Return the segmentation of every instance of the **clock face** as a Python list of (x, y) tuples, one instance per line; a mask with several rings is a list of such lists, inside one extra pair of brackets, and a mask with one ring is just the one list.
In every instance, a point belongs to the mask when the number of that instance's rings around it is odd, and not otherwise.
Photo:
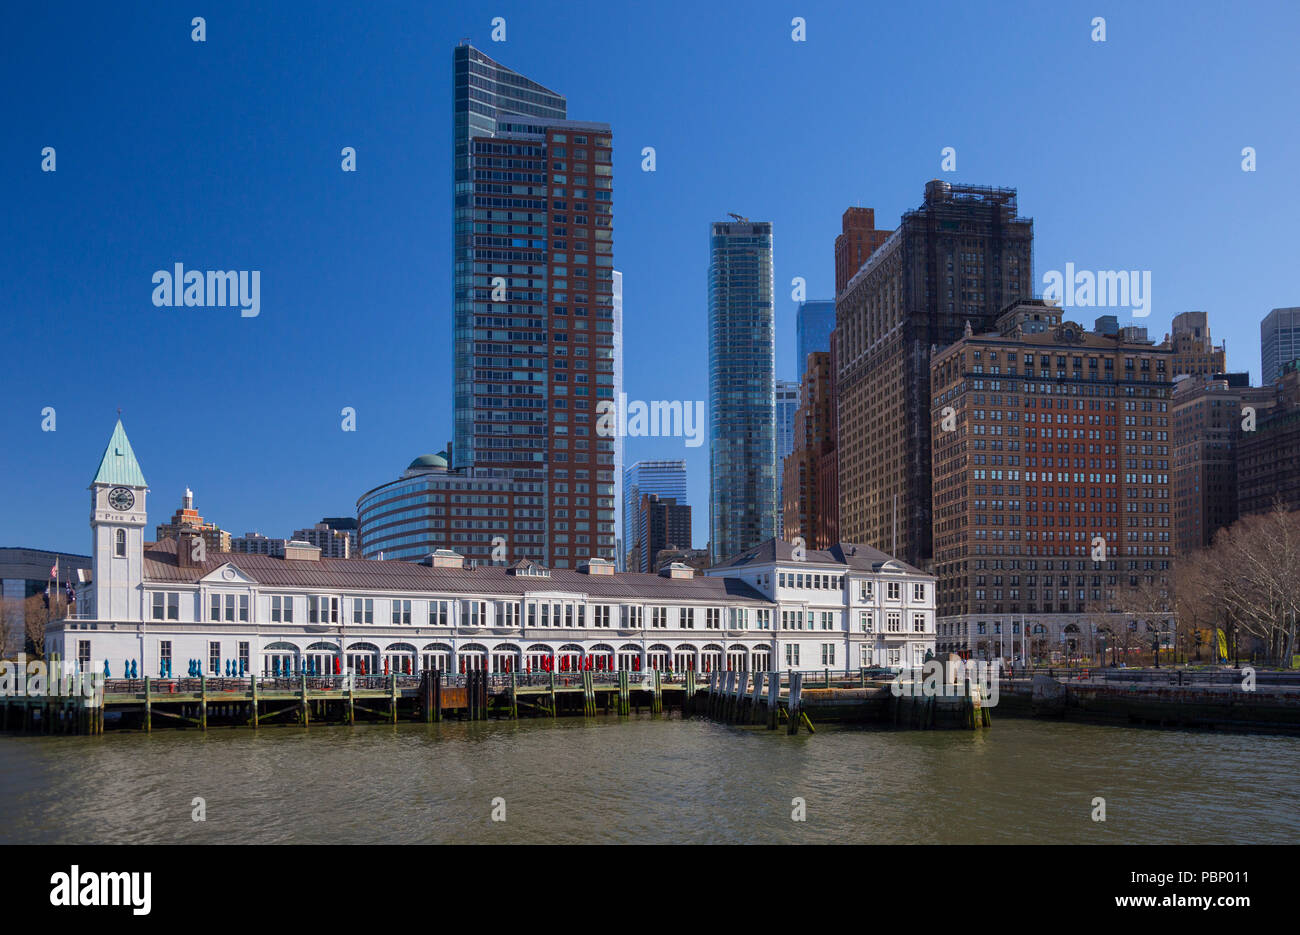
[(108, 503), (116, 510), (120, 512), (127, 512), (134, 506), (135, 500), (134, 494), (130, 489), (123, 487), (115, 487), (108, 494)]

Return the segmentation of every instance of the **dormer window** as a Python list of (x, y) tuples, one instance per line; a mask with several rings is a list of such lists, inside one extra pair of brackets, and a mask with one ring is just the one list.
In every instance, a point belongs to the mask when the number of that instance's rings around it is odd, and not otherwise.
[(116, 529), (114, 536), (114, 553), (116, 557), (126, 557), (126, 534), (124, 529)]

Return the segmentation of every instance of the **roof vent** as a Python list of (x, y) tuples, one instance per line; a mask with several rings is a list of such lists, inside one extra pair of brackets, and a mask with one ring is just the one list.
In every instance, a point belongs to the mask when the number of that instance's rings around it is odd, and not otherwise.
[(302, 540), (289, 540), (284, 546), (284, 559), (295, 561), (319, 561), (321, 554), (320, 548)]
[(420, 563), (433, 568), (452, 568), (463, 569), (465, 565), (464, 557), (454, 550), (448, 549), (437, 549)]
[(695, 575), (695, 570), (690, 566), (681, 562), (671, 562), (664, 565), (660, 568), (658, 573), (660, 576), (672, 579), (693, 579)]
[(528, 559), (521, 559), (512, 566), (511, 571), (515, 576), (538, 577), (544, 577), (549, 578), (551, 574), (550, 569), (543, 565)]

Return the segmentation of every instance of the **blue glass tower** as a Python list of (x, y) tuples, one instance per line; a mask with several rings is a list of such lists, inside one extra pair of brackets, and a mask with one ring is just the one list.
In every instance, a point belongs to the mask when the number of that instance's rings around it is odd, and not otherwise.
[(809, 300), (800, 303), (797, 312), (796, 328), (797, 332), (796, 381), (802, 381), (807, 364), (807, 355), (813, 352), (830, 352), (830, 337), (835, 327), (835, 300)]
[(715, 222), (711, 229), (708, 304), (710, 415), (710, 558), (715, 564), (776, 535), (776, 501), (775, 376), (772, 244), (772, 224), (746, 221)]

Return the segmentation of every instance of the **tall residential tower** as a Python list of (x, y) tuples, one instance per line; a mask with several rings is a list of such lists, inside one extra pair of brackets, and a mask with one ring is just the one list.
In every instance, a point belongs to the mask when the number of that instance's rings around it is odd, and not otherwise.
[(712, 223), (708, 277), (709, 382), (710, 396), (710, 555), (716, 564), (776, 535), (776, 468), (772, 223), (739, 220)]
[(555, 567), (572, 567), (588, 557), (615, 558), (615, 439), (597, 437), (598, 402), (615, 399), (615, 308), (612, 232), (612, 141), (608, 124), (567, 120), (565, 98), (499, 64), (466, 43), (454, 49), (454, 193), (454, 466), (507, 471), (511, 480), (544, 485), (545, 542), (510, 555), (539, 559)]
[[(926, 184), (922, 207), (904, 214), (900, 225), (849, 279), (837, 298), (836, 354), (838, 406), (839, 523), (841, 539), (871, 545), (914, 565), (923, 566), (931, 559), (930, 362), (933, 352), (959, 340), (968, 329), (977, 334), (990, 333), (1001, 309), (1032, 294), (1032, 221), (1018, 216), (1015, 190), (961, 185), (935, 180)], [(837, 240), (837, 271), (846, 272), (838, 261), (841, 251)]]

